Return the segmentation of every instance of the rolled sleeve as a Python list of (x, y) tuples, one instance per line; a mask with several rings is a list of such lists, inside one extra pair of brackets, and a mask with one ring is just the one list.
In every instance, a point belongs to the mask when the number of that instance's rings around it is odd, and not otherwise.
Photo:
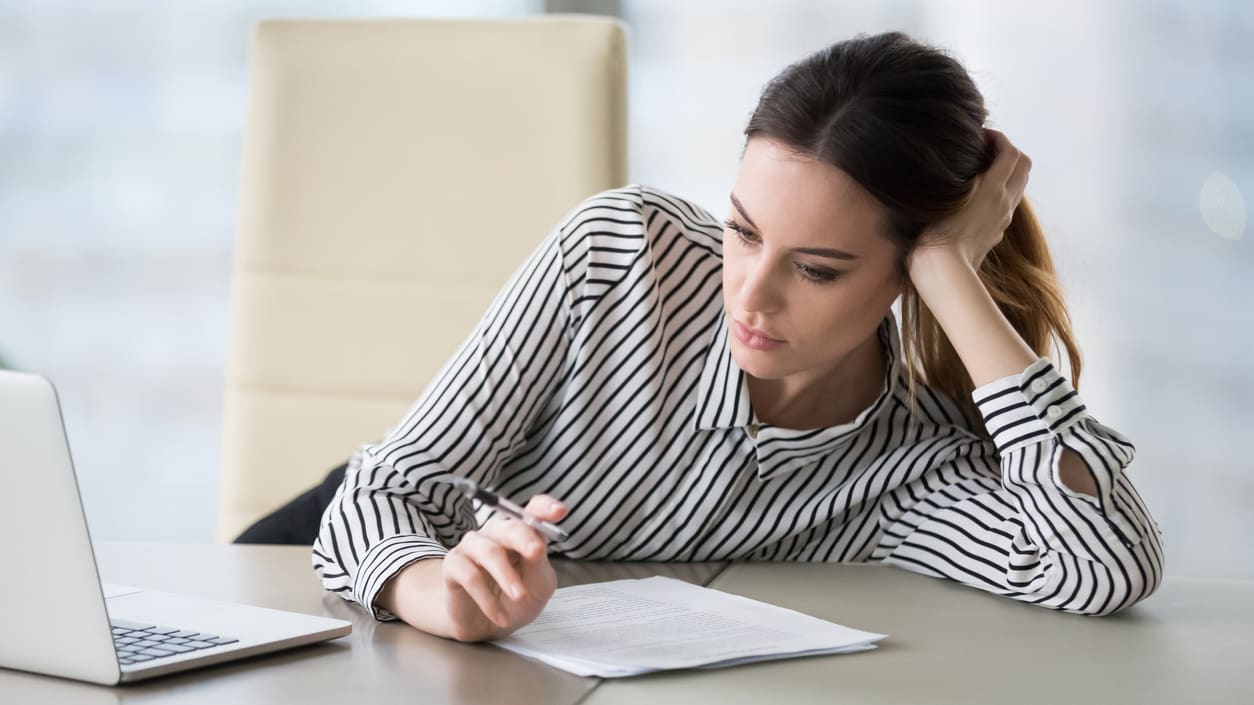
[(405, 567), (420, 560), (445, 557), (449, 549), (433, 539), (415, 535), (399, 535), (382, 540), (371, 547), (361, 560), (358, 567), (358, 579), (354, 588), (353, 598), (369, 612), (376, 620), (385, 621), (397, 619), (394, 614), (376, 605), (376, 599), (383, 586)]
[(975, 389), (972, 396), (999, 451), (1004, 455), (1018, 447), (1038, 443), (1045, 438), (1058, 435), (1083, 418), (1087, 409), (1070, 383), (1047, 358), (1040, 358), (1021, 373), (1002, 378)]

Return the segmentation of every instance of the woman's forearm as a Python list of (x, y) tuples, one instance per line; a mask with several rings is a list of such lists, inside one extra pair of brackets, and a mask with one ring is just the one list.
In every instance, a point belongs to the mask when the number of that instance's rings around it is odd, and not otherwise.
[(1022, 371), (1038, 359), (1038, 355), (1030, 348), (1001, 312), (971, 265), (959, 253), (937, 247), (934, 251), (916, 250), (912, 264), (911, 279), (919, 296), (935, 317), (958, 354), (976, 387)]
[[(962, 361), (976, 388), (999, 379), (1021, 373), (1039, 357), (1022, 338), (998, 308), (970, 262), (958, 252), (947, 248), (920, 248), (913, 253), (910, 276), (918, 295), (935, 317)], [(1065, 449), (1059, 462), (1059, 480), (1072, 491), (1095, 496), (1097, 488), (1082, 459), (1073, 451)]]

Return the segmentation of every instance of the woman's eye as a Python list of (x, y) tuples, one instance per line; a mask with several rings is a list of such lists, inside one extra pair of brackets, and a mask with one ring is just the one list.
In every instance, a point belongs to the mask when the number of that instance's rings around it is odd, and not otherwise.
[(735, 232), (740, 240), (745, 244), (758, 244), (759, 240), (757, 234), (750, 231), (741, 226), (737, 223), (731, 220), (727, 220), (723, 222), (725, 227)]
[(806, 279), (813, 282), (826, 282), (831, 281), (836, 278), (836, 273), (828, 270), (820, 269), (803, 264), (797, 264), (796, 268), (802, 275)]

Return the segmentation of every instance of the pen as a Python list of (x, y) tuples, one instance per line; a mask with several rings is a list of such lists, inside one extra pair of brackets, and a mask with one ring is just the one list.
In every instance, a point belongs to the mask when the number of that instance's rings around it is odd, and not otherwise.
[(502, 497), (495, 493), (480, 487), (474, 481), (464, 478), (457, 477), (446, 480), (464, 493), (466, 496), (487, 506), (493, 507), (506, 514), (523, 522), (551, 540), (556, 541), (565, 541), (569, 539), (569, 534), (552, 523), (538, 519), (526, 513), (522, 507)]

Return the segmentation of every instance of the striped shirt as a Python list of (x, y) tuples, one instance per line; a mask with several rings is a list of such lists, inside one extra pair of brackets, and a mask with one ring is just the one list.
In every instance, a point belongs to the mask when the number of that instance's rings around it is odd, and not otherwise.
[[(464, 344), (384, 440), (356, 451), (314, 543), (313, 563), (326, 588), (362, 605), (378, 619), (394, 618), (373, 603), (386, 581), (415, 560), (441, 556), (489, 516), (440, 479), (462, 475), (518, 501), (543, 492), (561, 499), (571, 508), (562, 525), (570, 540), (550, 544), (550, 555), (576, 559), (630, 561), (881, 561), (1024, 601), (1078, 613), (1107, 614), (1147, 597), (1161, 581), (1163, 558), (1158, 528), (1125, 473), (1135, 448), (1124, 436), (1094, 420), (1066, 378), (1045, 358), (972, 392), (986, 428), (973, 428), (952, 400), (921, 384), (912, 416), (896, 320), (891, 311), (877, 329), (887, 369), (879, 397), (848, 424), (801, 431), (760, 423), (751, 407), (745, 374), (732, 359), (721, 290), (722, 225), (694, 203), (637, 184), (593, 196), (570, 213), (517, 271)], [(1064, 446), (1082, 457), (1097, 484), (1096, 497), (1073, 492), (1060, 483), (1054, 470)]]

